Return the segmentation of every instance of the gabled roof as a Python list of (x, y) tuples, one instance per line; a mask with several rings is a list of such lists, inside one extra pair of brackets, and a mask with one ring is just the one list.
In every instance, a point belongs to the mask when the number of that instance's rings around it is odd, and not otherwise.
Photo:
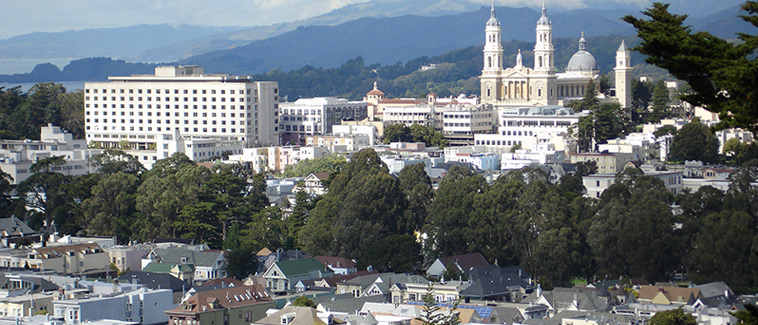
[(282, 324), (282, 317), (293, 318), (286, 323), (289, 325), (327, 325), (318, 317), (316, 309), (308, 307), (290, 305), (290, 306), (285, 307), (278, 311), (259, 320), (253, 322), (253, 324), (280, 325)]
[(23, 221), (13, 216), (9, 218), (0, 218), (0, 233), (9, 236), (19, 236), (33, 234), (37, 233)]
[(336, 275), (331, 277), (319, 279), (315, 281), (321, 281), (325, 282), (330, 287), (336, 287), (338, 283), (343, 283), (354, 278), (361, 276), (369, 275), (374, 274), (378, 274), (378, 272), (374, 270), (371, 271), (363, 270), (355, 273), (343, 275)]
[[(608, 305), (604, 299), (597, 297), (595, 289), (567, 288), (558, 287), (551, 291), (542, 291), (542, 295), (552, 308), (564, 308), (573, 304), (575, 299), (578, 306), (576, 307), (580, 310), (589, 311), (602, 311), (607, 309)], [(536, 303), (539, 299), (538, 295), (540, 290), (536, 290), (523, 300), (532, 303)]]
[(639, 292), (639, 299), (652, 301), (657, 296), (661, 293), (671, 302), (676, 302), (690, 304), (700, 297), (700, 288), (691, 288), (669, 287), (649, 285), (647, 286), (641, 286)]
[(325, 265), (334, 268), (345, 268), (349, 269), (355, 267), (355, 262), (349, 259), (341, 257), (318, 256), (313, 257)]
[(174, 292), (188, 291), (192, 286), (188, 283), (179, 279), (168, 273), (163, 273), (139, 271), (129, 271), (115, 278), (121, 283), (130, 283), (134, 281), (151, 289), (170, 289)]
[[(167, 313), (172, 313), (191, 314), (214, 310), (222, 308), (228, 309), (265, 303), (272, 303), (273, 301), (262, 288), (254, 286), (241, 286), (207, 291), (200, 291), (196, 293), (187, 300), (174, 309), (167, 311)], [(216, 304), (216, 308), (212, 308), (211, 303)]]
[(143, 267), (142, 271), (146, 272), (165, 273), (170, 273), (176, 267), (180, 273), (194, 272), (194, 267), (190, 264), (176, 264), (162, 263), (152, 262)]
[(266, 247), (264, 247), (255, 254), (258, 256), (267, 256), (273, 253), (272, 252), (272, 251)]
[(477, 266), (485, 266), (489, 264), (483, 256), (479, 253), (469, 253), (471, 254), (458, 255), (438, 258), (446, 267), (450, 267), (450, 265), (456, 265), (461, 269), (459, 270), (468, 271)]
[(714, 282), (699, 285), (694, 288), (700, 289), (700, 293), (703, 298), (710, 298), (718, 296), (732, 296), (734, 295), (731, 289), (726, 283), (722, 281)]
[(325, 180), (329, 178), (330, 174), (329, 172), (316, 172), (318, 173), (313, 173), (309, 174), (307, 178), (311, 176), (312, 175), (320, 180)]
[(512, 277), (505, 275), (507, 276), (495, 276), (480, 278), (472, 281), (471, 285), (461, 291), (461, 294), (465, 296), (476, 297), (482, 297), (502, 295), (511, 291), (511, 288), (520, 287), (525, 289), (531, 287), (526, 279), (516, 277)]
[(295, 259), (283, 261), (280, 261), (275, 264), (284, 275), (288, 277), (302, 274), (306, 274), (312, 271), (319, 271), (326, 272), (326, 266), (315, 258), (306, 258), (302, 259)]

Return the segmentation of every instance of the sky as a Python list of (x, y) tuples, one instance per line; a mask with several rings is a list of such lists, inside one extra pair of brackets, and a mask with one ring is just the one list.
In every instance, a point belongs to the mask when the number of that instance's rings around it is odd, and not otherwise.
[[(2, 0), (2, 10), (0, 10), (0, 39), (35, 32), (55, 32), (93, 28), (103, 28), (127, 26), (141, 24), (183, 24), (213, 26), (248, 26), (265, 25), (308, 18), (322, 14), (349, 4), (365, 2), (369, 0), (180, 0)], [(598, 0), (546, 0), (565, 9), (585, 8)], [(541, 0), (495, 0), (496, 6), (525, 6), (540, 7)], [(603, 0), (607, 3), (633, 5), (642, 7), (653, 0)], [(471, 2), (489, 5), (491, 0), (468, 0)], [(383, 1), (402, 1), (400, 0), (379, 0)]]

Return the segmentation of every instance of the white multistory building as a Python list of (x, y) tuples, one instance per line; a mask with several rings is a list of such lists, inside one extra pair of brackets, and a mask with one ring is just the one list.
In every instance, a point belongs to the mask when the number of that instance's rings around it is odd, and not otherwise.
[[(187, 146), (200, 141), (193, 149), (203, 155), (190, 158), (202, 160), (230, 151), (234, 153), (244, 147), (279, 144), (278, 87), (277, 82), (255, 81), (246, 76), (231, 76), (224, 74), (204, 74), (203, 68), (196, 66), (160, 66), (155, 68), (155, 75), (134, 75), (126, 77), (110, 77), (108, 82), (85, 82), (85, 123), (86, 139), (89, 145), (100, 148), (121, 148), (138, 157), (140, 161), (148, 167), (156, 160), (169, 156), (174, 152), (186, 152)], [(212, 145), (203, 139), (216, 141)]]
[(557, 150), (565, 150), (564, 138), (568, 133), (570, 127), (578, 122), (580, 117), (586, 113), (574, 113), (572, 109), (558, 106), (539, 106), (535, 107), (513, 108), (505, 108), (498, 110), (498, 130), (496, 134), (475, 134), (475, 145), (491, 147), (508, 147), (519, 146), (523, 148), (530, 148), (536, 145), (553, 143)]
[(101, 151), (88, 149), (84, 139), (73, 139), (73, 135), (57, 126), (49, 125), (41, 127), (40, 140), (0, 140), (0, 169), (11, 176), (13, 184), (18, 184), (32, 175), (31, 166), (36, 162), (43, 159), (55, 157), (61, 157), (65, 160), (65, 164), (61, 166), (51, 166), (50, 170), (70, 176), (83, 175), (94, 171), (88, 163), (88, 158)]
[(363, 101), (349, 101), (345, 99), (333, 97), (319, 97), (315, 98), (302, 98), (292, 102), (281, 103), (279, 109), (281, 117), (281, 125), (282, 141), (294, 144), (303, 144), (306, 135), (318, 135), (333, 133), (332, 125), (339, 125), (344, 120), (364, 120), (367, 116), (367, 102)]

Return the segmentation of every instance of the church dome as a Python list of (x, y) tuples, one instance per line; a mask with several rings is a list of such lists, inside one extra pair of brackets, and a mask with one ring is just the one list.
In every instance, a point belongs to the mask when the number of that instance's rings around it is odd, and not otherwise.
[(551, 21), (550, 20), (547, 16), (546, 11), (546, 6), (544, 0), (543, 0), (542, 11), (542, 13), (540, 18), (537, 23), (537, 25), (551, 25)]
[(570, 58), (566, 71), (588, 71), (597, 70), (597, 65), (596, 60), (592, 54), (586, 51), (578, 51)]
[(570, 59), (566, 70), (570, 72), (571, 71), (578, 72), (593, 71), (597, 70), (597, 64), (596, 60), (592, 54), (586, 51), (586, 41), (584, 38), (582, 32), (582, 36), (579, 41), (579, 49)]

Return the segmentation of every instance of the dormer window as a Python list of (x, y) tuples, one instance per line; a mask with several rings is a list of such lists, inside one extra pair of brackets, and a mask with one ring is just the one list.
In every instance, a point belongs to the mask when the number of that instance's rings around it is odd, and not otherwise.
[(180, 261), (182, 264), (186, 264), (187, 262), (187, 257), (182, 257), (181, 256)]

